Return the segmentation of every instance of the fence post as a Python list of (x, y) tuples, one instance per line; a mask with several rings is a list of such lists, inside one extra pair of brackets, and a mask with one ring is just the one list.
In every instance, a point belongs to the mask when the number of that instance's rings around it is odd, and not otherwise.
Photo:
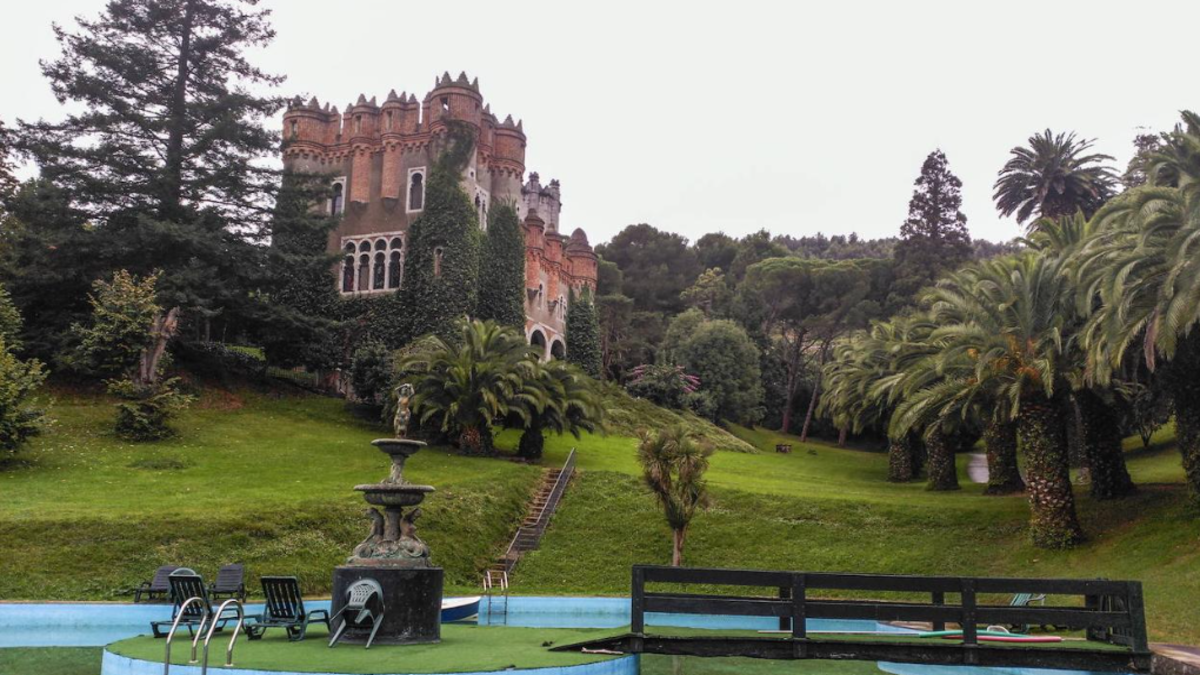
[(793, 643), (793, 653), (796, 658), (807, 658), (806, 621), (806, 575), (802, 573), (794, 573), (792, 577), (791, 600), (792, 600), (791, 627)]
[[(978, 644), (977, 633), (976, 604), (975, 579), (965, 577), (962, 581), (961, 602), (961, 619), (960, 623), (963, 633), (963, 645), (974, 646)], [(973, 658), (969, 658), (969, 662), (973, 662)]]
[[(792, 628), (792, 620), (790, 616), (780, 616), (778, 627), (780, 631), (790, 631)], [(782, 600), (788, 600), (792, 598), (792, 591), (791, 587), (781, 587), (778, 590), (778, 597)]]
[(644, 570), (641, 566), (635, 565), (632, 569), (631, 600), (631, 632), (639, 636), (644, 634)]
[(1136, 653), (1148, 653), (1149, 651), (1142, 586), (1141, 582), (1132, 581), (1128, 583), (1127, 609), (1131, 625), (1131, 648)]
[[(932, 594), (932, 604), (936, 606), (941, 606), (945, 604), (945, 596), (943, 591), (934, 591)], [(932, 621), (932, 630), (937, 631), (943, 631), (947, 628), (945, 622), (941, 620)]]

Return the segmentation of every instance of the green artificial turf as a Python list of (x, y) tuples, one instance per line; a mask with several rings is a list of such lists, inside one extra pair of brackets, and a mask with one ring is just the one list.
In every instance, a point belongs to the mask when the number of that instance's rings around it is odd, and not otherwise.
[[(434, 645), (376, 646), (366, 650), (360, 645), (342, 644), (332, 649), (327, 646), (328, 634), (324, 626), (310, 628), (307, 638), (299, 642), (289, 642), (282, 630), (269, 631), (262, 640), (250, 641), (240, 636), (235, 646), (234, 665), (241, 668), (303, 672), (372, 673), (408, 672), (413, 673), (449, 673), (577, 665), (608, 660), (615, 657), (607, 655), (549, 651), (546, 647), (602, 637), (612, 631), (596, 629), (560, 629), (497, 627), (444, 624), (442, 628), (442, 642)], [(137, 637), (109, 645), (109, 651), (133, 658), (162, 662), (165, 642), (149, 637)], [(210, 648), (210, 670), (215, 665), (222, 664), (228, 637), (214, 638)], [(172, 664), (186, 664), (190, 656), (188, 648), (172, 649)]]
[(101, 667), (102, 649), (93, 647), (73, 648), (0, 648), (0, 673), (7, 675), (98, 675)]

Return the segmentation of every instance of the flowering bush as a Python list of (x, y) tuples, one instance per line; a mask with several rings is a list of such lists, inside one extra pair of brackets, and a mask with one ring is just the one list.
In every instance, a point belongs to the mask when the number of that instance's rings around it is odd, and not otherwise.
[(682, 366), (661, 364), (644, 364), (634, 368), (631, 372), (631, 379), (626, 385), (627, 391), (633, 396), (647, 399), (661, 406), (682, 410), (685, 406), (685, 398), (699, 390), (700, 384), (699, 378), (686, 372)]

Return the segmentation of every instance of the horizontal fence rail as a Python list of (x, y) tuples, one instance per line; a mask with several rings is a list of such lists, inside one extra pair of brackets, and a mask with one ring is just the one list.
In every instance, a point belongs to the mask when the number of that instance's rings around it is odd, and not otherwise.
[[(1125, 646), (1137, 654), (1149, 654), (1141, 583), (1134, 581), (992, 578), (850, 574), (691, 568), (638, 565), (632, 570), (631, 633), (645, 635), (645, 613), (677, 613), (780, 618), (780, 629), (790, 630), (792, 638), (806, 639), (806, 619), (855, 619), (882, 622), (928, 622), (938, 631), (950, 623), (961, 625), (963, 646), (978, 646), (977, 625), (1047, 625), (1085, 629), (1089, 640)], [(647, 592), (646, 586), (653, 583), (682, 585), (739, 586), (776, 589), (775, 597), (764, 597), (672, 592)], [(981, 603), (979, 594), (1015, 594), (1021, 593), (1080, 597), (1080, 606), (1037, 606)], [(813, 596), (814, 591), (901, 593), (929, 598), (892, 601), (827, 599)], [(954, 603), (946, 596), (958, 596)]]

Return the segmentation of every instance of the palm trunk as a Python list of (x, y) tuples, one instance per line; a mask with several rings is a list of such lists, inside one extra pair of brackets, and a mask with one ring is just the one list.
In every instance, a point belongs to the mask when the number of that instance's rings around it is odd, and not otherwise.
[(907, 435), (902, 438), (889, 440), (889, 465), (888, 482), (910, 482), (915, 476), (912, 451), (909, 440), (911, 436)]
[(1176, 420), (1176, 435), (1191, 499), (1196, 505), (1200, 505), (1200, 333), (1195, 332), (1181, 341), (1176, 355), (1168, 370), (1168, 382), (1173, 394)]
[(686, 534), (686, 528), (673, 529), (673, 541), (672, 566), (678, 567), (683, 565), (683, 553)]
[(960, 489), (958, 479), (954, 452), (947, 436), (936, 424), (926, 435), (926, 446), (928, 454), (928, 481), (926, 489), (934, 491), (948, 491)]
[(1017, 445), (1017, 423), (997, 417), (988, 424), (984, 434), (989, 476), (988, 484), (984, 492), (985, 495), (1003, 495), (1024, 492), (1026, 487), (1018, 469)]
[(1039, 392), (1022, 397), (1017, 421), (1019, 442), (1026, 456), (1029, 500), (1031, 512), (1030, 530), (1034, 545), (1043, 548), (1069, 548), (1084, 540), (1084, 534), (1078, 521), (1070, 477), (1067, 442), (1061, 402), (1051, 400)]
[(847, 443), (848, 429), (845, 427), (843, 427), (838, 430), (839, 431), (837, 445), (840, 448), (845, 448)]
[(528, 460), (539, 460), (543, 457), (544, 443), (544, 437), (542, 420), (540, 415), (535, 415), (529, 426), (523, 432), (520, 438), (518, 446), (518, 456)]
[(1089, 468), (1091, 484), (1091, 497), (1101, 500), (1117, 499), (1136, 493), (1136, 488), (1127, 469), (1122, 444), (1121, 434), (1116, 411), (1095, 392), (1085, 389), (1075, 393), (1081, 420), (1081, 435), (1085, 460)]

